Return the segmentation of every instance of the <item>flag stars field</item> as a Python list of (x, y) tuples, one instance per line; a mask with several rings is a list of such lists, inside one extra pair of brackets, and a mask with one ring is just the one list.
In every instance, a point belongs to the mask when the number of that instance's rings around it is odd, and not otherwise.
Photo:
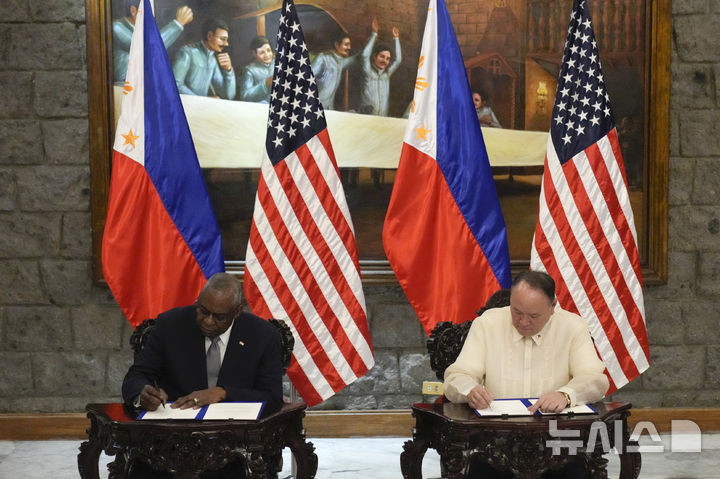
[(288, 18), (289, 10), (285, 10), (281, 16), (279, 33), (288, 37), (287, 41), (278, 47), (273, 83), (274, 87), (271, 93), (272, 102), (270, 106), (268, 124), (272, 129), (269, 133), (266, 144), (278, 151), (271, 153), (272, 161), (284, 157), (287, 152), (302, 144), (317, 132), (316, 128), (310, 129), (316, 120), (324, 117), (323, 109), (319, 102), (314, 78), (310, 69), (308, 55), (304, 40), (298, 33), (300, 29), (299, 23)]
[[(598, 58), (597, 44), (593, 38), (591, 22), (580, 12), (572, 12), (570, 34), (566, 46), (561, 71), (559, 76), (558, 93), (564, 101), (557, 103), (552, 117), (558, 127), (553, 130), (557, 148), (569, 148), (568, 155), (571, 156), (589, 145), (598, 134), (593, 129), (601, 127), (601, 120), (610, 118), (610, 109)], [(594, 112), (599, 112), (600, 118), (595, 114), (589, 115)]]

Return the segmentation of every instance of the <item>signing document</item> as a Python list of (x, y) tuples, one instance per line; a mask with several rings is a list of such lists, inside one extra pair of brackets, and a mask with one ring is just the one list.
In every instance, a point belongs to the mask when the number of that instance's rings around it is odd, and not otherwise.
[[(477, 414), (483, 417), (518, 416), (527, 416), (534, 415), (527, 408), (536, 402), (538, 398), (523, 398), (519, 399), (496, 399), (491, 402), (489, 407), (484, 409), (476, 409)], [(587, 405), (577, 405), (579, 406), (569, 407), (558, 413), (546, 413), (549, 414), (596, 414), (596, 411), (591, 407)], [(539, 411), (534, 413), (540, 415)]]
[(160, 407), (154, 411), (144, 411), (138, 416), (137, 420), (168, 420), (172, 419), (179, 420), (257, 420), (264, 405), (264, 402), (222, 402), (208, 405), (199, 409), (174, 409), (168, 406), (172, 403), (167, 403), (166, 407)]

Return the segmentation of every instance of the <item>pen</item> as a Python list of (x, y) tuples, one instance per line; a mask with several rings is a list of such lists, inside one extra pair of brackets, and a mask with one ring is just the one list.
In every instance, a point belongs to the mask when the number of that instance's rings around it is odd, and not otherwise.
[[(157, 380), (154, 380), (153, 383), (154, 388), (159, 391), (160, 391), (160, 389)], [(165, 401), (163, 400), (161, 400), (162, 407), (165, 408)]]

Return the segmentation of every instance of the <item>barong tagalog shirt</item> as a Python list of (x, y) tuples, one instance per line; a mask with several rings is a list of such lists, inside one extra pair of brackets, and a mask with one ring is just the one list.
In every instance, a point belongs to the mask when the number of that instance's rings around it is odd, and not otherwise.
[(556, 306), (554, 313), (540, 332), (533, 336), (525, 337), (519, 334), (512, 324), (510, 307), (491, 309), (474, 320), (460, 354), (455, 362), (445, 370), (444, 395), (453, 402), (467, 402), (467, 395), (476, 385), (483, 385), (496, 398), (531, 398), (555, 391), (566, 392), (570, 397), (572, 405), (590, 403), (602, 399), (610, 384), (604, 373), (605, 365), (598, 357), (586, 324), (578, 315), (563, 310)]

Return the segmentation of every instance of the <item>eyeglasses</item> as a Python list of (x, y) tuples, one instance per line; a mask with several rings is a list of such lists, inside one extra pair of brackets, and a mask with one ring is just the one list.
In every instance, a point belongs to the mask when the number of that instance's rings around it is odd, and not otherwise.
[(196, 300), (195, 305), (196, 310), (201, 318), (203, 320), (209, 316), (212, 316), (216, 323), (226, 323), (233, 320), (235, 316), (235, 310), (225, 313), (219, 313), (213, 312), (208, 309), (199, 302), (199, 300)]

